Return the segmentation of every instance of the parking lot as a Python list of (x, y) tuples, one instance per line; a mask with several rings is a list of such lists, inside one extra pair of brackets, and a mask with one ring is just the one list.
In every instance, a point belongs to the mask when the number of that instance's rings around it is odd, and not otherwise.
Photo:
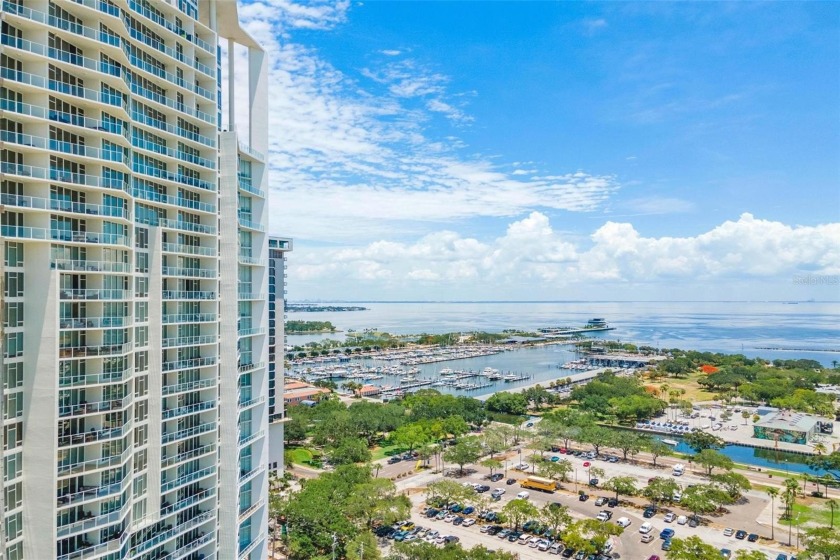
[[(673, 529), (676, 539), (694, 535), (719, 548), (734, 552), (741, 549), (760, 550), (771, 560), (775, 560), (779, 553), (789, 553), (785, 548), (769, 540), (769, 527), (755, 521), (764, 515), (769, 502), (759, 491), (748, 491), (741, 503), (730, 507), (731, 512), (715, 517), (706, 517), (700, 526), (690, 527), (686, 519), (692, 514), (680, 508), (678, 504), (660, 509), (650, 520), (642, 517), (646, 502), (643, 498), (624, 498), (612, 507), (607, 503), (595, 506), (598, 497), (612, 498), (615, 494), (597, 488), (591, 489), (580, 481), (588, 480), (588, 469), (582, 465), (587, 462), (604, 469), (608, 478), (615, 476), (632, 476), (637, 479), (639, 487), (643, 487), (651, 476), (670, 476), (671, 469), (653, 470), (649, 467), (625, 462), (592, 461), (584, 458), (566, 456), (577, 470), (578, 484), (568, 483), (554, 494), (530, 490), (528, 499), (539, 508), (548, 503), (559, 503), (568, 507), (572, 517), (580, 519), (595, 518), (604, 510), (613, 514), (604, 523), (614, 523), (623, 517), (628, 524), (622, 536), (613, 539), (610, 554), (613, 558), (646, 560), (653, 555), (664, 557), (660, 532), (667, 528)], [(429, 519), (423, 516), (425, 494), (416, 493), (411, 496), (414, 505), (411, 521), (419, 526), (436, 531), (442, 536), (455, 535), (465, 547), (481, 544), (492, 550), (505, 550), (519, 554), (521, 559), (550, 557), (548, 552), (529, 547), (526, 540), (513, 542), (480, 532), (481, 527), (489, 524), (480, 520), (469, 526), (455, 525), (442, 519)], [(493, 488), (500, 486), (506, 490), (499, 501), (494, 502), (492, 509), (498, 511), (522, 489), (519, 484), (505, 485), (505, 481), (491, 482), (487, 480), (487, 471), (479, 469), (457, 480), (464, 482), (489, 485)], [(690, 470), (678, 479), (681, 485), (706, 482), (704, 478)], [(651, 522), (653, 539), (643, 543), (639, 529), (645, 521)], [(524, 479), (528, 473), (509, 471), (506, 476)], [(584, 490), (591, 495), (587, 501), (579, 501), (578, 490)], [(749, 542), (746, 537), (753, 532), (760, 537), (756, 542)], [(426, 474), (424, 484), (440, 477)], [(776, 538), (782, 538), (783, 528), (776, 527)], [(475, 518), (477, 511), (465, 517)]]

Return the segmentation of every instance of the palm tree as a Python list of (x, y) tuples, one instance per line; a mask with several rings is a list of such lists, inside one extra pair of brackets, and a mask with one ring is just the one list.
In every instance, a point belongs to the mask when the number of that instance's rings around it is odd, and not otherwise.
[(779, 493), (779, 489), (775, 487), (769, 487), (765, 490), (771, 500), (771, 540), (774, 540), (774, 524), (775, 520), (774, 507), (776, 497), (778, 497)]
[(783, 497), (786, 507), (786, 514), (789, 525), (789, 540), (788, 544), (790, 547), (792, 540), (792, 525), (794, 520), (793, 515), (795, 503), (799, 487), (798, 481), (793, 478), (786, 479)]
[(824, 454), (827, 450), (827, 449), (824, 443), (819, 442), (814, 444), (814, 451), (819, 455), (820, 455)]
[(828, 505), (831, 511), (830, 526), (831, 529), (833, 529), (834, 521), (834, 512), (838, 505), (837, 501), (833, 499), (831, 499), (827, 501), (827, 505)]

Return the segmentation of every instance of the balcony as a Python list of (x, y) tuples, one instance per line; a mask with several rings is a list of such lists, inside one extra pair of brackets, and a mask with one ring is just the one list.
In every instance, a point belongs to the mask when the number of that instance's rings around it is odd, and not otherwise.
[(242, 363), (238, 365), (238, 373), (245, 373), (260, 369), (265, 367), (265, 362), (257, 362), (255, 363)]
[(183, 337), (174, 337), (163, 339), (162, 344), (162, 348), (167, 348), (183, 346), (198, 346), (218, 343), (219, 337), (215, 335), (207, 335)]
[(163, 410), (162, 417), (165, 421), (171, 419), (212, 410), (216, 408), (216, 400), (211, 400), (209, 401), (201, 402), (196, 404)]
[(161, 458), (161, 468), (166, 468), (175, 464), (205, 456), (216, 451), (216, 443), (212, 443), (200, 447), (196, 449), (167, 458), (165, 455)]
[(240, 411), (251, 407), (256, 406), (265, 402), (265, 396), (260, 396), (255, 398), (250, 398), (246, 400), (240, 399), (238, 403), (238, 407)]
[(128, 369), (120, 372), (84, 375), (73, 377), (62, 377), (59, 381), (59, 387), (66, 388), (84, 386), (91, 386), (124, 382), (133, 373), (133, 369)]
[(248, 144), (241, 140), (238, 140), (238, 145), (239, 151), (261, 162), (265, 162), (266, 159), (264, 154), (256, 150), (251, 148)]
[(53, 260), (50, 268), (63, 271), (92, 272), (132, 273), (132, 266), (127, 263), (104, 261), (82, 260)]
[(133, 348), (133, 343), (126, 343), (115, 345), (94, 345), (74, 347), (59, 347), (59, 358), (99, 357), (114, 356), (129, 353)]
[(216, 164), (214, 160), (203, 158), (181, 150), (177, 150), (155, 142), (149, 141), (135, 136), (131, 138), (132, 146), (136, 148), (172, 158), (180, 162), (189, 162), (206, 168), (212, 170), (216, 170)]
[(168, 172), (164, 169), (152, 166), (133, 163), (131, 168), (134, 172), (158, 179), (198, 188), (212, 192), (216, 192), (217, 189), (214, 183), (186, 175)]
[(216, 292), (210, 291), (170, 291), (162, 291), (162, 298), (165, 300), (216, 300)]
[(59, 294), (61, 300), (119, 300), (130, 299), (133, 297), (131, 292), (127, 290), (101, 289), (62, 289)]
[(131, 420), (122, 426), (117, 428), (107, 428), (98, 430), (92, 429), (88, 432), (72, 434), (58, 437), (58, 443), (59, 447), (63, 447), (107, 441), (123, 437), (129, 433), (131, 428)]
[(215, 431), (217, 427), (216, 421), (212, 421), (190, 428), (169, 433), (162, 433), (162, 443), (167, 444), (187, 438)]
[(127, 186), (121, 179), (109, 178), (77, 173), (60, 169), (36, 167), (27, 165), (9, 163), (3, 162), (0, 166), (0, 172), (11, 175), (14, 175), (24, 179), (36, 179), (46, 181), (51, 181), (68, 183), (93, 187), (112, 189), (127, 191)]
[(265, 225), (252, 221), (250, 215), (246, 215), (240, 214), (238, 218), (238, 222), (240, 227), (251, 230), (261, 232), (265, 232)]
[(215, 388), (218, 383), (216, 379), (202, 379), (185, 383), (181, 383), (173, 385), (164, 385), (162, 389), (162, 395), (165, 396), (209, 388)]
[[(201, 525), (215, 518), (215, 511), (211, 510), (202, 513), (183, 523), (174, 527), (171, 527), (163, 532), (148, 540), (140, 543), (129, 551), (129, 556), (135, 556), (177, 536), (182, 533)], [(212, 537), (215, 532), (211, 532)]]
[(162, 26), (178, 36), (184, 38), (199, 47), (211, 54), (215, 54), (215, 47), (209, 43), (192, 34), (186, 33), (186, 31), (178, 27), (173, 23), (159, 16), (133, 0), (129, 0), (128, 4), (130, 9), (157, 24)]
[(200, 313), (198, 314), (168, 314), (162, 316), (162, 323), (165, 324), (188, 323), (199, 323), (216, 322), (218, 319), (218, 315), (214, 313)]
[(46, 89), (50, 91), (71, 96), (78, 99), (82, 99), (120, 108), (128, 112), (128, 106), (121, 95), (114, 95), (66, 83), (48, 79), (38, 75), (6, 68), (0, 68), (0, 77), (25, 85), (31, 86), (40, 89)]
[(203, 278), (208, 279), (213, 278), (217, 278), (219, 274), (216, 269), (211, 269), (187, 267), (181, 267), (163, 266), (161, 269), (163, 275), (166, 276), (185, 277), (192, 278)]
[(96, 545), (86, 546), (74, 552), (62, 555), (56, 557), (56, 560), (82, 560), (94, 556), (100, 556), (109, 553), (119, 551), (128, 539), (130, 532), (126, 531), (119, 535), (112, 535), (111, 539)]
[(87, 403), (82, 403), (74, 405), (59, 406), (59, 417), (68, 417), (88, 415), (121, 410), (130, 405), (133, 401), (133, 394), (131, 394), (119, 399), (99, 401)]
[(118, 495), (130, 485), (132, 479), (130, 476), (125, 478), (122, 482), (103, 486), (84, 486), (77, 492), (60, 496), (57, 497), (57, 507), (63, 507), (72, 504), (83, 502), (93, 499), (98, 499)]
[(214, 138), (208, 137), (165, 122), (147, 116), (137, 111), (131, 111), (131, 118), (137, 123), (143, 124), (168, 132), (172, 134), (176, 134), (181, 137), (215, 149), (216, 143)]
[(132, 188), (132, 195), (138, 198), (152, 202), (171, 205), (198, 211), (216, 214), (216, 205), (198, 201), (190, 200), (180, 197), (159, 194), (159, 193), (142, 189)]
[(119, 317), (96, 316), (92, 317), (83, 317), (79, 318), (71, 317), (63, 317), (59, 319), (59, 324), (61, 329), (82, 329), (117, 328), (131, 326), (133, 323), (131, 317)]
[(197, 492), (197, 493), (171, 505), (165, 502), (162, 506), (160, 512), (161, 517), (167, 516), (192, 506), (206, 500), (216, 496), (216, 487), (211, 487), (211, 488)]
[(193, 473), (190, 473), (179, 477), (169, 482), (162, 480), (161, 491), (163, 493), (169, 492), (182, 486), (216, 474), (216, 466), (212, 464), (212, 466), (201, 469)]
[(87, 532), (120, 522), (130, 509), (130, 504), (126, 504), (119, 510), (104, 515), (94, 516), (90, 515), (88, 518), (64, 525), (60, 525), (57, 530), (57, 537), (62, 538), (81, 532)]
[(119, 163), (123, 164), (127, 164), (127, 158), (125, 158), (122, 149), (112, 150), (103, 150), (84, 145), (50, 139), (43, 137), (6, 131), (0, 132), (0, 140), (20, 146), (37, 148), (57, 152)]
[(244, 484), (252, 480), (257, 476), (265, 471), (265, 466), (260, 466), (246, 471), (240, 471), (239, 481), (239, 485)]
[(132, 449), (128, 448), (121, 455), (107, 457), (63, 465), (59, 463), (57, 471), (58, 476), (76, 475), (102, 469), (118, 466), (126, 462), (132, 454)]
[(260, 430), (252, 434), (240, 436), (238, 444), (240, 448), (242, 448), (265, 436), (265, 430)]
[(266, 333), (266, 328), (256, 327), (258, 328), (253, 328), (241, 329), (237, 332), (239, 337), (244, 337), (262, 335)]
[(244, 191), (257, 196), (261, 198), (266, 198), (266, 192), (263, 190), (253, 186), (251, 177), (246, 176), (239, 174), (239, 188)]
[(49, 110), (41, 106), (36, 106), (24, 103), (3, 99), (0, 102), (0, 109), (16, 113), (22, 115), (54, 121), (73, 126), (82, 127), (91, 130), (112, 134), (119, 135), (128, 140), (128, 128), (123, 127), (119, 122), (102, 121), (69, 113), (60, 112)]
[(217, 358), (213, 355), (212, 357), (196, 358), (181, 360), (163, 362), (162, 367), (162, 371), (170, 371), (211, 366), (217, 364)]
[(215, 247), (211, 247), (188, 245), (173, 243), (162, 243), (162, 252), (177, 253), (215, 257), (217, 254), (217, 250)]
[[(214, 531), (203, 535), (171, 553), (161, 558), (161, 560), (177, 560), (182, 558), (205, 545), (214, 541), (215, 535)], [(210, 556), (198, 556), (204, 560), (213, 560), (216, 554), (212, 552)]]
[(201, 224), (172, 219), (160, 219), (159, 222), (160, 227), (204, 234), (210, 234), (215, 235), (217, 230), (215, 226)]

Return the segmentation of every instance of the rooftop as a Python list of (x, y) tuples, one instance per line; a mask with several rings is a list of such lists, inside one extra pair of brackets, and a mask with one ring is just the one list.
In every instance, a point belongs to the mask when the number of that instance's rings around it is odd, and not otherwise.
[(818, 417), (802, 413), (787, 411), (781, 411), (768, 414), (753, 425), (767, 429), (793, 430), (807, 432), (812, 430), (820, 420)]

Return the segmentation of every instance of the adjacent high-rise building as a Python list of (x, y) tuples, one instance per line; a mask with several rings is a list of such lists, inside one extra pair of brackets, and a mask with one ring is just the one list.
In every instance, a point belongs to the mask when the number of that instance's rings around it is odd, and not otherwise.
[[(0, 190), (2, 273), (2, 477), (5, 483), (0, 499), (0, 557), (6, 560), (85, 559), (261, 559), (266, 558), (268, 433), (267, 174), (264, 153), (267, 149), (267, 64), (261, 48), (239, 25), (235, 0), (2, 0), (0, 62)], [(229, 56), (228, 131), (222, 131), (221, 41), (244, 56)], [(250, 90), (240, 106), (249, 117), (236, 134), (233, 83), (238, 81)]]
[(268, 468), (279, 475), (284, 470), (284, 431), (285, 411), (283, 395), (284, 389), (284, 361), (286, 344), (284, 326), (285, 321), (286, 269), (286, 253), (292, 251), (292, 239), (272, 236), (269, 239), (269, 292), (268, 296), (269, 318), (268, 402), (269, 424), (269, 453)]

